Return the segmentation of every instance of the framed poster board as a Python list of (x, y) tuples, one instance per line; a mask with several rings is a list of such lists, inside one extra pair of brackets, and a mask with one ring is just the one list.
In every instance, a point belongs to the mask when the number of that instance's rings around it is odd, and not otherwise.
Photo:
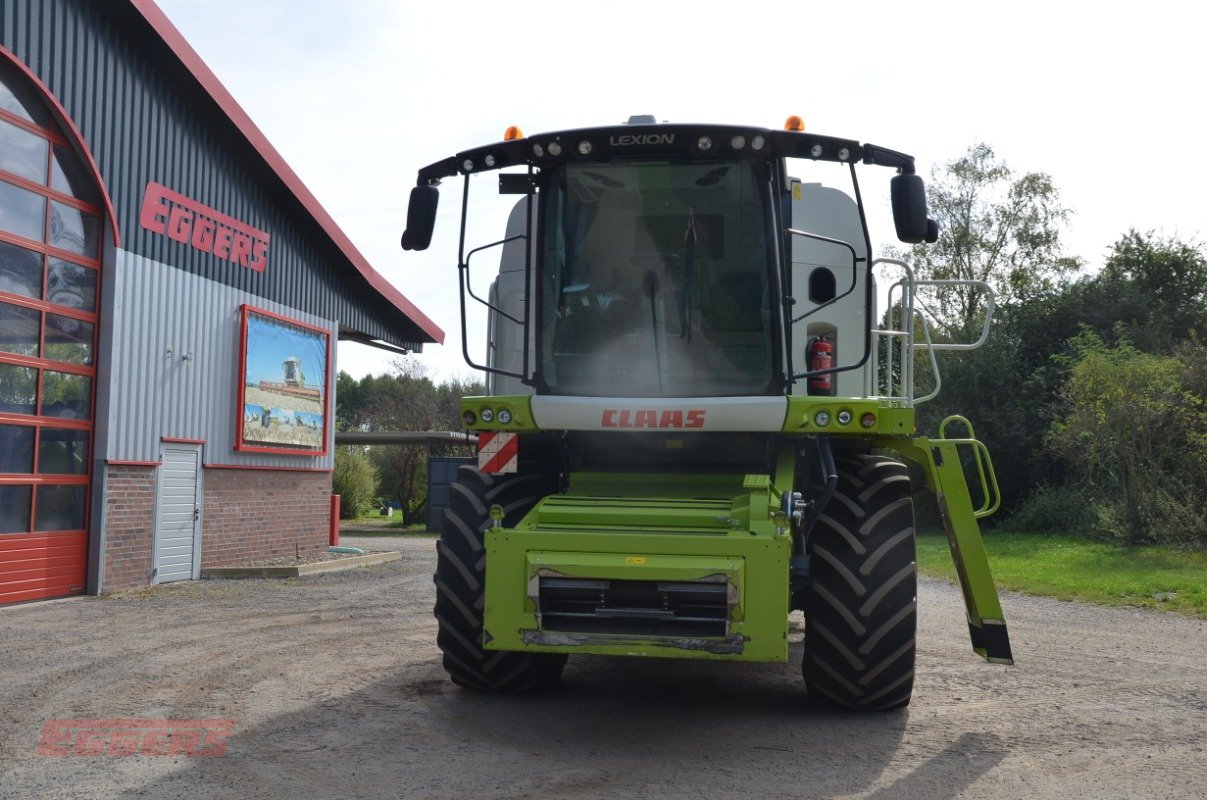
[(242, 310), (237, 429), (234, 450), (294, 455), (327, 456), (328, 427), (331, 410), (330, 403), (331, 338), (329, 330), (243, 304)]

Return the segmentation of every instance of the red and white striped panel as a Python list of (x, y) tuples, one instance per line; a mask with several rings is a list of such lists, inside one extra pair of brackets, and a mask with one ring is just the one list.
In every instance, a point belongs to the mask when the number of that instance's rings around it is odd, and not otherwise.
[(517, 434), (496, 432), (481, 432), (478, 436), (479, 453), (478, 458), (478, 467), (483, 472), (493, 474), (516, 473), (518, 468), (518, 441)]

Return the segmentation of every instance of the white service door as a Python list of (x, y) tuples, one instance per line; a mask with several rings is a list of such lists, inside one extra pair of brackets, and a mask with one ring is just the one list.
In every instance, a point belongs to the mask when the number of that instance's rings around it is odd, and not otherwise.
[(158, 486), (154, 583), (161, 583), (198, 578), (200, 535), (200, 497), (198, 484), (201, 449), (197, 446), (174, 446), (163, 449)]

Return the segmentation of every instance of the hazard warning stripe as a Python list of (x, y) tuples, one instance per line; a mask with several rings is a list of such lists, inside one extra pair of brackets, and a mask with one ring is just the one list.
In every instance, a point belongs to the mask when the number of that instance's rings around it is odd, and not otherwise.
[(518, 468), (518, 435), (513, 433), (481, 432), (478, 440), (479, 446), (478, 463), (479, 469), (483, 472), (491, 474), (501, 474), (516, 473)]

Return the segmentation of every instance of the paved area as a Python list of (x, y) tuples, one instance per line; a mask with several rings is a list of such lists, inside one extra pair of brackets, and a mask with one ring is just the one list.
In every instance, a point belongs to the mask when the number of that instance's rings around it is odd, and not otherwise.
[[(987, 666), (969, 653), (958, 590), (941, 582), (922, 581), (918, 682), (912, 707), (899, 713), (855, 717), (813, 710), (803, 701), (799, 671), (801, 625), (795, 624), (790, 665), (723, 664), (582, 657), (571, 659), (562, 686), (545, 694), (514, 698), (481, 696), (458, 689), (445, 679), (434, 642), (433, 539), (366, 537), (366, 549), (396, 548), (403, 560), (373, 568), (293, 580), (208, 581), (0, 610), (0, 798), (497, 798), (1019, 798), (1104, 799), (1203, 798), (1207, 778), (1207, 624), (1186, 618), (1007, 595), (1004, 602), (1019, 663), (1016, 667)], [(225, 756), (139, 755), (38, 755), (39, 738), (49, 720), (82, 718), (231, 720)]]

